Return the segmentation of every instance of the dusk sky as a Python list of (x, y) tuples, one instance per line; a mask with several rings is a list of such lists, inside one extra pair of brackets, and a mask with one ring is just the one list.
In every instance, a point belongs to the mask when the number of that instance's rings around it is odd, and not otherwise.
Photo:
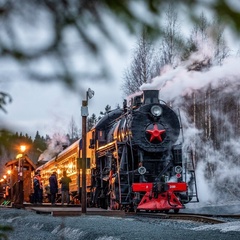
[[(69, 124), (72, 117), (73, 117), (78, 126), (81, 127), (81, 110), (82, 100), (85, 100), (86, 95), (82, 96), (81, 92), (74, 92), (68, 89), (60, 83), (40, 83), (33, 81), (19, 81), (17, 79), (12, 82), (7, 82), (1, 83), (3, 89), (13, 97), (13, 102), (6, 106), (7, 113), (0, 112), (1, 121), (11, 128), (19, 132), (26, 133), (34, 137), (37, 130), (41, 135), (45, 136), (45, 134), (51, 135), (55, 133), (67, 133)], [(94, 97), (88, 101), (89, 105), (89, 115), (95, 114), (99, 116), (100, 111), (104, 111), (106, 105), (110, 105), (114, 109), (118, 104), (122, 105), (123, 99), (123, 94), (120, 88), (122, 82), (124, 69), (127, 67), (125, 63), (130, 60), (130, 55), (127, 51), (125, 54), (112, 54), (112, 61), (114, 64), (108, 66), (112, 71), (112, 79), (104, 82), (104, 81), (85, 82), (82, 89), (86, 91), (90, 88), (95, 92)]]
[[(68, 127), (72, 116), (80, 129), (81, 127), (81, 104), (85, 97), (85, 93), (89, 87), (95, 92), (94, 96), (89, 102), (89, 115), (94, 113), (99, 116), (100, 111), (104, 111), (106, 105), (110, 105), (114, 109), (118, 103), (121, 107), (124, 97), (120, 88), (123, 78), (124, 71), (128, 67), (131, 61), (132, 51), (135, 46), (137, 39), (126, 32), (113, 22), (110, 23), (113, 34), (122, 44), (123, 49), (115, 47), (108, 42), (99, 40), (99, 44), (101, 44), (104, 57), (107, 64), (106, 65), (112, 74), (112, 77), (107, 81), (100, 81), (97, 79), (90, 81), (82, 79), (79, 85), (79, 89), (74, 92), (69, 91), (65, 86), (58, 82), (52, 83), (39, 83), (32, 80), (27, 82), (14, 62), (0, 62), (0, 72), (11, 77), (0, 82), (0, 86), (1, 90), (10, 94), (14, 101), (6, 106), (7, 113), (0, 111), (0, 125), (8, 127), (13, 131), (16, 131), (29, 134), (34, 138), (37, 130), (44, 137), (46, 133), (51, 136), (55, 133), (61, 133), (63, 134), (68, 132)], [(22, 45), (26, 47), (34, 47), (38, 44), (43, 44), (50, 40), (47, 23), (47, 18), (43, 16), (43, 22), (38, 22), (37, 36), (28, 32), (19, 33), (22, 40)], [(100, 58), (90, 62), (83, 51), (83, 54), (80, 48), (75, 50), (74, 55), (71, 60), (75, 60), (74, 63), (73, 71), (80, 68), (87, 68), (88, 72), (97, 67), (101, 60)], [(44, 64), (34, 67), (46, 69), (46, 71), (51, 71), (51, 65)], [(74, 36), (70, 33), (67, 40), (71, 43), (74, 41)], [(31, 32), (37, 31), (32, 26)], [(32, 41), (26, 42), (25, 38)], [(185, 28), (190, 31), (191, 27)], [(95, 36), (97, 40), (98, 35)]]

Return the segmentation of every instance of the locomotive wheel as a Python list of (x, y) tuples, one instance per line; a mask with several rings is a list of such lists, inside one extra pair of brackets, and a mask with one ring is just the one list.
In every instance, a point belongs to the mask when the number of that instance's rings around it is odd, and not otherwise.
[(179, 209), (174, 209), (174, 213), (177, 214), (179, 211)]

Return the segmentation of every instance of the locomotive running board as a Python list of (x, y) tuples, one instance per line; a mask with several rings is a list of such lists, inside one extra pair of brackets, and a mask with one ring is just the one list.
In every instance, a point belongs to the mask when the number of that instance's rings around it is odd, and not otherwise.
[(186, 192), (187, 190), (187, 184), (183, 182), (181, 183), (166, 183), (165, 186), (166, 184), (168, 188), (166, 191), (156, 192), (153, 191), (153, 183), (133, 183), (132, 188), (133, 192), (146, 192), (137, 207), (137, 210), (161, 211), (167, 211), (173, 209), (173, 210), (186, 208), (184, 206), (179, 200), (175, 194), (175, 193), (180, 192)]

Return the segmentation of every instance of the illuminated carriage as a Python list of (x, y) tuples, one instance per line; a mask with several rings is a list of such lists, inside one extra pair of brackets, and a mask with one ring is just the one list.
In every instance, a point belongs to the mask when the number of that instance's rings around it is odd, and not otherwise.
[[(44, 190), (44, 196), (46, 196), (45, 187), (49, 185), (49, 178), (53, 172), (57, 172), (57, 179), (59, 180), (63, 177), (63, 172), (66, 171), (68, 177), (70, 177), (72, 181), (69, 185), (72, 198), (72, 202), (76, 204), (80, 202), (81, 196), (80, 198), (82, 183), (81, 185), (82, 168), (81, 170), (82, 152), (81, 148), (79, 145), (80, 140), (78, 140), (72, 144), (54, 157), (47, 161), (43, 162), (41, 166), (35, 170), (40, 172)], [(95, 160), (93, 156), (92, 150), (87, 151), (88, 162), (86, 172), (86, 183), (89, 189), (88, 192), (90, 192), (91, 180), (91, 171), (90, 166), (92, 167), (96, 166), (94, 164)], [(60, 197), (60, 183), (59, 188), (58, 196)], [(32, 177), (33, 179), (34, 171), (33, 173)]]

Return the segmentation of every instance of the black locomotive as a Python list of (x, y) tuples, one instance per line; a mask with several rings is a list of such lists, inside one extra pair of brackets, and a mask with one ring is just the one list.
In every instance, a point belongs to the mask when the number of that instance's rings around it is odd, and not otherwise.
[(154, 211), (168, 211), (172, 209), (177, 212), (196, 195), (195, 173), (192, 162), (185, 155), (183, 158), (182, 143), (182, 130), (179, 116), (165, 103), (159, 100), (159, 90), (145, 90), (142, 94), (132, 98), (128, 107), (125, 101), (123, 109), (117, 109), (110, 112), (103, 117), (90, 132), (91, 137), (89, 148), (94, 149), (96, 164), (92, 171), (91, 195), (90, 204), (97, 207), (116, 209), (124, 209), (127, 211), (137, 211), (141, 210)]

